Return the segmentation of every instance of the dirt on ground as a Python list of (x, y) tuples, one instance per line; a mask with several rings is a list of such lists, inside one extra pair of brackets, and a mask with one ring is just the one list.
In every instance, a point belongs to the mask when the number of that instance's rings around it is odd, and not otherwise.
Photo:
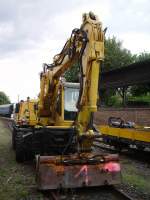
[(0, 200), (22, 200), (26, 197), (30, 196), (32, 199), (32, 197), (37, 200), (43, 199), (41, 193), (36, 190), (34, 167), (34, 165), (30, 163), (22, 164), (18, 164), (17, 162), (16, 164), (14, 151), (12, 150), (11, 143), (11, 132), (8, 127), (8, 124), (1, 121), (0, 122)]
[[(46, 200), (45, 196), (36, 189), (34, 163), (28, 163), (20, 164), (16, 163), (14, 151), (12, 150), (11, 143), (11, 132), (8, 127), (8, 124), (0, 121), (0, 200), (42, 200)], [(137, 200), (150, 200), (150, 168), (149, 164), (131, 159), (125, 156), (121, 156), (122, 174), (122, 183), (119, 187)]]

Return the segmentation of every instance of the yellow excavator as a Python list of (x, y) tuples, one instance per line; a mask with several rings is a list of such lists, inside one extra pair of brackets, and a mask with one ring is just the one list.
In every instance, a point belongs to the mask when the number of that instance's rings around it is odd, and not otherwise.
[[(91, 12), (87, 14), (83, 14), (83, 21), (80, 28), (77, 28), (73, 30), (69, 39), (68, 39), (61, 52), (54, 57), (52, 64), (43, 64), (43, 70), (40, 75), (40, 93), (38, 102), (34, 109), (37, 114), (37, 123), (32, 130), (20, 134), (21, 137), (20, 142), (15, 146), (19, 148), (20, 155), (25, 161), (29, 156), (34, 157), (36, 154), (36, 176), (38, 185), (38, 189), (43, 190), (62, 188), (70, 188), (98, 186), (109, 184), (111, 185), (120, 183), (120, 166), (118, 156), (102, 152), (97, 152), (92, 149), (94, 139), (100, 136), (100, 134), (94, 132), (93, 125), (93, 114), (97, 109), (97, 103), (99, 98), (98, 91), (100, 80), (101, 68), (104, 58), (104, 33), (101, 22), (99, 21), (97, 16)], [(78, 62), (80, 71), (79, 74), (80, 83), (69, 83), (64, 80), (64, 73), (71, 68), (73, 64)]]
[[(16, 147), (16, 139), (17, 141), (19, 136), (20, 138), (20, 133), (25, 132), (27, 132), (33, 128), (37, 123), (37, 114), (35, 110), (35, 108), (37, 104), (37, 100), (35, 99), (30, 99), (28, 96), (26, 101), (22, 100), (14, 105), (16, 106), (15, 107), (13, 117), (13, 121), (12, 125), (13, 129), (12, 134), (12, 147), (15, 151)], [(17, 152), (16, 153), (16, 160), (17, 160), (21, 159), (22, 161), (22, 156), (19, 156)]]

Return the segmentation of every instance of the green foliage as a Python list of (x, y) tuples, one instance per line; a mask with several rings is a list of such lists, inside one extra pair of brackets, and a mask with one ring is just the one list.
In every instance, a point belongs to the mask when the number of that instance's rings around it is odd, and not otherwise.
[(116, 96), (110, 96), (109, 99), (108, 97), (106, 102), (105, 102), (107, 106), (112, 107), (120, 107), (122, 104), (122, 100), (120, 96), (114, 95)]
[(140, 190), (139, 191), (144, 193), (149, 194), (150, 188), (149, 176), (146, 174), (148, 174), (147, 169), (149, 169), (145, 167), (143, 171), (143, 168), (139, 165), (137, 168), (137, 164), (134, 162), (130, 160), (123, 160), (123, 162), (121, 163), (124, 167), (122, 169), (122, 180), (123, 184), (132, 186), (132, 188), (136, 188), (136, 190)]
[[(131, 89), (131, 93), (133, 96), (137, 96), (146, 95), (149, 91), (150, 93), (150, 84), (147, 83), (145, 84), (132, 86)], [(138, 55), (136, 55), (135, 61), (138, 62), (143, 61), (149, 59), (150, 59), (150, 53), (144, 52), (143, 52)]]
[(100, 96), (100, 100), (103, 105), (103, 103), (107, 105), (111, 104), (109, 103), (110, 99), (110, 97), (115, 95), (116, 93), (115, 94), (115, 89), (109, 89), (105, 90), (107, 89), (103, 89), (99, 92), (101, 92)]
[(79, 82), (79, 64), (78, 63), (74, 63), (76, 64), (72, 64), (74, 65), (66, 72), (64, 76), (65, 76), (66, 81), (71, 82)]
[[(114, 69), (131, 64), (133, 61), (134, 63), (135, 55), (133, 56), (130, 51), (122, 47), (122, 42), (118, 40), (114, 37), (112, 38), (105, 39), (105, 55), (104, 66), (102, 70), (105, 71), (111, 70)], [(76, 63), (65, 73), (65, 77), (67, 81), (72, 82), (78, 82), (79, 76), (79, 67), (78, 63)]]
[[(144, 52), (143, 52), (138, 55), (134, 55), (127, 49), (122, 46), (122, 42), (114, 37), (106, 39), (105, 40), (105, 54), (104, 65), (102, 69), (102, 71), (106, 71), (115, 70), (113, 69), (124, 67), (135, 62), (144, 61), (142, 60), (150, 59), (150, 53)], [(105, 90), (101, 91), (101, 102), (105, 103), (105, 105), (110, 106), (121, 106), (121, 98), (117, 95), (116, 97), (115, 90), (116, 89), (112, 89), (108, 91)], [(64, 75), (67, 81), (70, 82), (79, 82), (79, 67), (78, 63), (75, 63)], [(131, 96), (138, 96), (147, 95), (148, 92), (150, 92), (150, 84), (146, 84), (142, 85), (134, 86), (131, 87), (130, 92)]]
[[(116, 39), (116, 37), (112, 37), (112, 38), (105, 39), (105, 53), (104, 66), (102, 70), (103, 71), (108, 71), (123, 67), (128, 65), (134, 62), (136, 56), (131, 54), (131, 52), (122, 46), (122, 42)], [(111, 89), (111, 92), (108, 93), (106, 92), (103, 93), (104, 97), (103, 97), (105, 104), (105, 105), (109, 106), (113, 106), (117, 107), (122, 105), (121, 104), (122, 102), (120, 97), (119, 96), (115, 96), (115, 89)]]
[(114, 38), (109, 38), (105, 40), (105, 54), (104, 67), (104, 71), (107, 71), (122, 67), (130, 64), (134, 62), (135, 58), (135, 55), (132, 55), (130, 51), (125, 48), (123, 48), (122, 44), (123, 43), (115, 38), (117, 37), (112, 37)]
[(150, 92), (150, 84), (143, 84), (141, 85), (136, 85), (131, 87), (131, 93), (133, 96), (137, 96), (146, 95)]
[(30, 199), (42, 200), (44, 199), (43, 195), (39, 192), (33, 189), (30, 189), (36, 184), (35, 182), (34, 173), (31, 165), (21, 165), (15, 162), (15, 153), (16, 152), (12, 151), (10, 140), (11, 142), (11, 133), (7, 126), (1, 120), (0, 123), (0, 200), (25, 200)]
[(9, 104), (10, 103), (10, 99), (9, 98), (5, 93), (0, 91), (0, 105), (5, 104)]
[(144, 103), (145, 102), (150, 104), (150, 94), (146, 94), (148, 95), (139, 96), (135, 96), (129, 97), (128, 98), (129, 101), (142, 102)]
[(150, 53), (148, 53), (144, 51), (145, 52), (143, 52), (138, 55), (136, 55), (135, 60), (136, 62), (143, 61), (149, 59), (150, 59)]

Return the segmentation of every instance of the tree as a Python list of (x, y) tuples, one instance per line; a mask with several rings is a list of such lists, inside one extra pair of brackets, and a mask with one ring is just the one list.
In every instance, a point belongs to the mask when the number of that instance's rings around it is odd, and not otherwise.
[(143, 52), (138, 55), (136, 55), (135, 60), (135, 62), (138, 62), (150, 59), (150, 53), (143, 51), (145, 52)]
[[(121, 41), (116, 39), (116, 37), (112, 37), (112, 38), (105, 39), (105, 53), (104, 66), (102, 69), (103, 72), (112, 70), (126, 66), (134, 62), (135, 60), (135, 55), (132, 55), (130, 51), (127, 49), (125, 47), (124, 49)], [(103, 99), (105, 99), (105, 104), (108, 105), (109, 105), (110, 99), (115, 95), (116, 91), (116, 89), (109, 89), (109, 92), (106, 91), (102, 93), (104, 94)], [(125, 103), (124, 100), (125, 100), (124, 96), (125, 95), (121, 96), (123, 100), (122, 102)], [(125, 94), (124, 87), (123, 89), (124, 93), (122, 94)]]
[[(144, 52), (143, 52), (138, 55), (134, 55), (127, 49), (123, 47), (122, 42), (114, 37), (110, 38), (105, 39), (105, 55), (104, 64), (102, 68), (102, 72), (107, 71), (108, 71), (119, 68), (124, 67), (133, 63), (145, 60), (150, 59), (150, 53)], [(64, 75), (67, 81), (72, 82), (79, 82), (79, 64), (77, 63), (75, 63)], [(130, 92), (133, 96), (146, 95), (149, 91), (150, 93), (150, 84), (145, 84), (143, 85), (131, 86)], [(105, 88), (102, 92), (101, 90), (102, 96), (101, 100), (105, 102), (106, 105), (107, 103), (112, 96), (115, 96), (116, 91), (115, 89), (111, 89), (108, 91), (106, 91)]]
[(107, 71), (112, 70), (118, 68), (126, 66), (134, 62), (135, 60), (135, 55), (132, 55), (130, 51), (125, 48), (123, 48), (122, 43), (121, 41), (116, 39), (116, 37), (112, 37), (105, 40), (105, 52), (104, 69), (102, 70)]
[[(104, 66), (102, 69), (102, 71), (107, 71), (125, 66), (130, 64), (134, 62), (135, 60), (135, 55), (132, 55), (130, 51), (122, 47), (122, 42), (116, 39), (116, 37), (111, 38), (105, 39), (105, 53)], [(65, 73), (65, 77), (67, 81), (72, 82), (78, 82), (79, 76), (79, 65), (80, 64), (76, 63)]]
[(65, 71), (65, 76), (64, 74), (66, 80), (69, 82), (79, 82), (79, 64), (78, 63), (74, 63), (72, 67), (68, 70), (67, 71), (66, 73)]
[(135, 96), (147, 95), (148, 92), (150, 92), (150, 84), (146, 83), (148, 84), (136, 85), (131, 87), (131, 93), (134, 97)]
[(5, 104), (9, 104), (10, 103), (10, 99), (9, 98), (4, 92), (0, 91), (0, 105)]
[[(146, 84), (132, 86), (131, 89), (131, 94), (134, 96), (148, 95), (146, 94), (149, 93), (150, 91), (150, 83), (144, 83)], [(150, 59), (150, 53), (148, 53), (144, 51), (145, 52), (143, 52), (138, 55), (136, 55), (135, 60), (135, 62), (139, 62)]]

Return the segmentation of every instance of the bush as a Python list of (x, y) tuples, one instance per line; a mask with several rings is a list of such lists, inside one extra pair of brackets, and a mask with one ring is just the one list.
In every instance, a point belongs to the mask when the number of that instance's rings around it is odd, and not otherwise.
[(122, 101), (121, 97), (120, 97), (116, 95), (115, 96), (111, 96), (110, 99), (109, 97), (106, 103), (107, 106), (116, 107), (120, 107), (122, 105)]

